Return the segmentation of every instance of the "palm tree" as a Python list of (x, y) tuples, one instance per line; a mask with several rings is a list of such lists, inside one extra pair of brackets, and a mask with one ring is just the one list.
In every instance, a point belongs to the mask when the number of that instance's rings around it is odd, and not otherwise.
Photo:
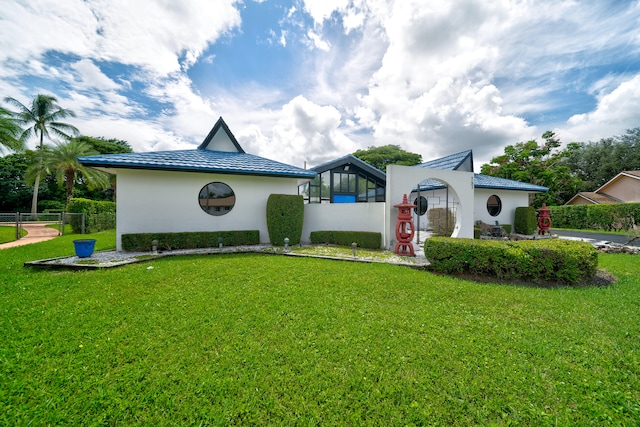
[(61, 108), (57, 103), (57, 99), (54, 96), (38, 94), (32, 100), (30, 106), (25, 106), (17, 100), (11, 97), (5, 98), (5, 102), (12, 104), (18, 108), (18, 111), (13, 114), (16, 121), (21, 125), (26, 127), (22, 132), (19, 139), (24, 142), (31, 137), (35, 136), (39, 138), (37, 168), (34, 183), (34, 191), (32, 201), (31, 213), (35, 215), (37, 212), (37, 205), (39, 184), (43, 169), (44, 137), (51, 139), (50, 132), (61, 138), (69, 140), (71, 136), (79, 133), (78, 129), (71, 125), (58, 120), (68, 117), (75, 117), (75, 113), (70, 110)]
[(67, 205), (72, 197), (74, 185), (77, 181), (82, 180), (87, 183), (88, 189), (107, 188), (110, 184), (110, 175), (91, 168), (86, 167), (78, 162), (78, 157), (100, 154), (89, 143), (75, 138), (67, 142), (59, 144), (52, 148), (48, 148), (43, 151), (43, 166), (40, 170), (34, 164), (27, 172), (27, 176), (31, 177), (39, 172), (41, 173), (54, 175), (59, 185), (65, 184), (67, 193), (66, 201)]
[(20, 127), (17, 123), (12, 112), (0, 106), (0, 151), (2, 146), (3, 147), (16, 151), (22, 149), (24, 145), (22, 141), (18, 139), (23, 130)]

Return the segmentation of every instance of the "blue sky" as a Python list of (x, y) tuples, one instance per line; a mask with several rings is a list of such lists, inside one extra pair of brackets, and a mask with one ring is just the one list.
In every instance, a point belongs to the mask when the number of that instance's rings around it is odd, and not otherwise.
[(406, 0), (192, 0), (184, 3), (155, 0), (59, 0), (2, 0), (0, 19), (0, 93), (26, 102), (41, 92), (57, 96), (60, 105), (75, 111), (78, 117), (70, 120), (85, 135), (124, 139), (137, 151), (196, 148), (221, 115), (247, 152), (299, 166), (313, 166), (365, 147), (393, 144), (422, 155), (424, 161), (473, 148), (476, 167), (501, 153), (506, 145), (535, 138), (540, 141), (542, 133), (552, 129), (563, 142), (600, 140), (640, 125), (640, 1), (609, 0), (564, 1)]

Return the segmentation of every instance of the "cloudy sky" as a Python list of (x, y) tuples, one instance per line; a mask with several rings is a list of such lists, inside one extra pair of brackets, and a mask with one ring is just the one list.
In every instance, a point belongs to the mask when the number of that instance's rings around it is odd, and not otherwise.
[(562, 142), (589, 141), (624, 133), (626, 129), (640, 126), (640, 1), (610, 0), (221, 0), (0, 0), (0, 95), (14, 97), (25, 103), (38, 93), (55, 95), (62, 107), (74, 110), (78, 117), (69, 120), (85, 135), (124, 139), (137, 151), (196, 148), (221, 115), (247, 152), (299, 166), (313, 166), (365, 147), (393, 144), (422, 155), (424, 161), (473, 148), (476, 167), (502, 152), (506, 145), (541, 137), (543, 131), (554, 130)]

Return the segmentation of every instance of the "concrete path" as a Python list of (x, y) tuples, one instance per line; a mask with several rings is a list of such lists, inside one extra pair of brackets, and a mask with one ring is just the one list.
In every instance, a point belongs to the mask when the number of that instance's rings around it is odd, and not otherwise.
[(58, 230), (46, 227), (47, 225), (51, 225), (51, 223), (21, 223), (21, 227), (28, 233), (27, 235), (18, 240), (2, 244), (0, 244), (0, 250), (39, 242), (53, 239), (59, 235)]

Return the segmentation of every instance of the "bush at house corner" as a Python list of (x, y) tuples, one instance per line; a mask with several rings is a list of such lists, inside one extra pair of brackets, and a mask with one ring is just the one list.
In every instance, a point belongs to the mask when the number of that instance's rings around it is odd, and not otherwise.
[(302, 235), (304, 216), (304, 201), (302, 195), (271, 194), (267, 201), (266, 211), (267, 227), (270, 241), (272, 245), (280, 246), (284, 245), (284, 238), (289, 238), (289, 244), (294, 245), (299, 243)]
[[(93, 233), (116, 228), (116, 203), (105, 201), (95, 201), (87, 199), (77, 198), (72, 198), (67, 207), (67, 212), (79, 214), (85, 213), (85, 233)], [(82, 219), (81, 215), (72, 215), (70, 221), (73, 232), (77, 234), (82, 233)]]

